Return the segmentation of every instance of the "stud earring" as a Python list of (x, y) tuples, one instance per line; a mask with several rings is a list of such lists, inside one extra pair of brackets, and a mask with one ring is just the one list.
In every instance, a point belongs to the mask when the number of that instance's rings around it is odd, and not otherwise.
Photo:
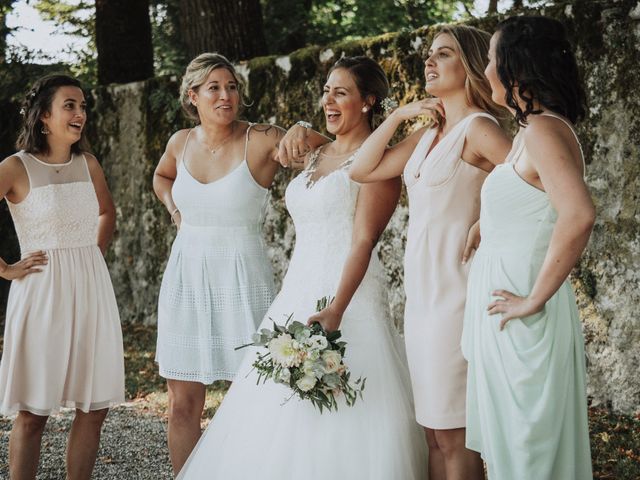
[(368, 108), (367, 106), (363, 106), (361, 111), (363, 112), (361, 113), (365, 113), (368, 112)]

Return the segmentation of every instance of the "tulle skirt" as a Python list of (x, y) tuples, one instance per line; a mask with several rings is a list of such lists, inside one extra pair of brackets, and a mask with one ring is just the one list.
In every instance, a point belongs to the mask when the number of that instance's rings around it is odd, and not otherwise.
[[(427, 449), (422, 429), (416, 424), (406, 360), (401, 339), (390, 322), (386, 297), (380, 282), (368, 274), (355, 295), (343, 318), (341, 329), (347, 345), (345, 361), (352, 373), (352, 378), (367, 377), (364, 398), (351, 407), (340, 401), (338, 411), (321, 413), (308, 402), (293, 398), (285, 403), (290, 394), (288, 388), (268, 380), (266, 384), (257, 385), (257, 376), (251, 365), (256, 357), (256, 348), (248, 349), (236, 378), (221, 406), (178, 477), (182, 479), (210, 479), (241, 480), (256, 478), (267, 480), (347, 478), (351, 480), (425, 480), (427, 473)], [(305, 322), (314, 311), (317, 299), (333, 292), (315, 288), (311, 283), (322, 284), (321, 280), (307, 275), (308, 283), (302, 283), (290, 268), (281, 293), (273, 303), (261, 327), (272, 328), (272, 319), (281, 324), (292, 311), (298, 321)]]

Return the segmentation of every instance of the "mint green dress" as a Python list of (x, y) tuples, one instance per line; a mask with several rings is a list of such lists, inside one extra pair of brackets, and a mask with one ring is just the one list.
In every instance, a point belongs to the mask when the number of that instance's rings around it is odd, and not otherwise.
[(557, 217), (546, 193), (523, 180), (515, 170), (516, 163), (527, 154), (522, 135), (517, 135), (506, 162), (496, 167), (482, 187), (480, 221), (482, 240), (470, 270), (461, 349), (468, 362), (466, 443), (468, 448), (480, 452), (487, 465), (490, 480), (592, 480), (586, 400), (584, 342), (574, 294), (569, 282), (565, 281), (539, 314), (510, 321), (503, 331), (498, 330), (502, 315), (488, 315), (487, 306), (493, 299), (491, 292), (501, 288), (523, 297), (530, 293), (545, 257)]

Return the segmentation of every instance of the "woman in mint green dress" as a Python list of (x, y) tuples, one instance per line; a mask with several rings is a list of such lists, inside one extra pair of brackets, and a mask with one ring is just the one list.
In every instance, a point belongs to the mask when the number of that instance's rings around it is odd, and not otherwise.
[(584, 180), (584, 160), (572, 124), (584, 116), (585, 103), (574, 57), (563, 26), (557, 21), (542, 17), (514, 17), (501, 22), (491, 40), (490, 62), (485, 72), (492, 86), (494, 102), (509, 107), (521, 127), (505, 164), (496, 166), (482, 187), (480, 223), (482, 240), (470, 270), (462, 343), (463, 354), (468, 361), (467, 406), (467, 447), (480, 452), (486, 461), (490, 480), (585, 480), (592, 479), (585, 385), (584, 341), (574, 295), (567, 277), (586, 246), (594, 221), (594, 207)]

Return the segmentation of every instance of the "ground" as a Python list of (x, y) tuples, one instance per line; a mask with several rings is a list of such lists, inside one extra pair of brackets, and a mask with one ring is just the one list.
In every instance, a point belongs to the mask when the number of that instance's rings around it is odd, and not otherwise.
[[(136, 326), (124, 326), (124, 334), (126, 369), (126, 387), (129, 403), (112, 410), (106, 420), (93, 479), (98, 480), (159, 480), (172, 479), (166, 441), (167, 397), (164, 381), (158, 377), (154, 361), (155, 331), (154, 327)], [(592, 407), (589, 412), (594, 475), (595, 480), (640, 480), (640, 415), (634, 417), (612, 413), (609, 409)], [(64, 452), (66, 437), (74, 412), (66, 410), (49, 420), (43, 442), (38, 480), (58, 480), (64, 478)], [(223, 398), (228, 385), (224, 382), (218, 382), (209, 389), (202, 424), (204, 428)], [(7, 451), (11, 419), (0, 418), (0, 479), (8, 479)]]

